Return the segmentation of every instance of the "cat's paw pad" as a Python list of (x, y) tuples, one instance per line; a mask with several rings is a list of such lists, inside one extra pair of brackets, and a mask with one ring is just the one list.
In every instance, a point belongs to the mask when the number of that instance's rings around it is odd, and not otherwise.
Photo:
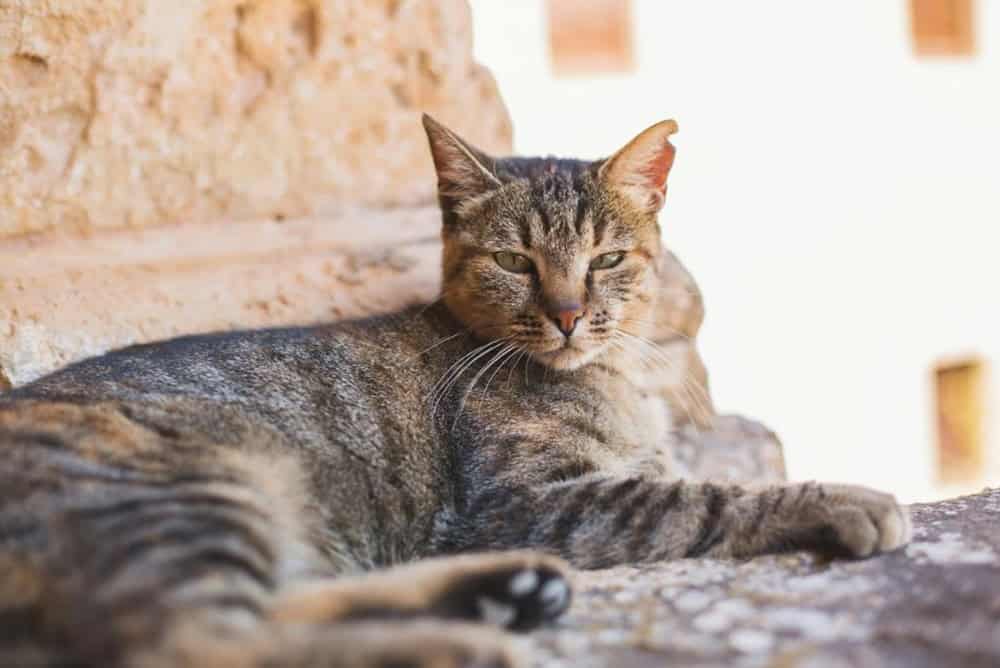
[(831, 527), (841, 549), (850, 557), (863, 558), (879, 553), (892, 551), (906, 545), (912, 537), (912, 526), (908, 510), (899, 504), (893, 496), (861, 487), (833, 485), (823, 485), (829, 504), (828, 509)]
[(513, 630), (528, 630), (559, 617), (569, 606), (571, 598), (571, 588), (563, 567), (559, 561), (536, 557), (499, 563), (494, 568), (466, 575), (461, 582), (456, 584), (441, 603), (463, 612), (462, 616), (495, 626)]
[(567, 609), (570, 599), (570, 586), (562, 574), (542, 567), (525, 569), (506, 577), (501, 576), (501, 580), (477, 597), (477, 606), (483, 621), (494, 625), (517, 630), (530, 629), (559, 616)]
[(543, 566), (538, 566), (510, 572), (500, 572), (484, 578), (480, 583), (475, 601), (480, 620), (489, 624), (514, 630), (525, 630), (534, 628), (561, 615), (568, 607), (571, 596), (570, 584), (560, 571)]

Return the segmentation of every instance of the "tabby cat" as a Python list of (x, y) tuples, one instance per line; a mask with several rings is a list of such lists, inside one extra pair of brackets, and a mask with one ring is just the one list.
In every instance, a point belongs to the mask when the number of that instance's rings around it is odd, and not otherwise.
[(566, 564), (585, 569), (697, 556), (742, 558), (794, 548), (858, 558), (899, 547), (910, 537), (908, 514), (889, 495), (856, 487), (809, 483), (756, 489), (676, 479), (661, 444), (671, 429), (670, 406), (648, 362), (663, 322), (663, 249), (657, 220), (674, 156), (672, 120), (651, 126), (607, 160), (493, 159), (425, 116), (443, 216), (443, 297), (437, 302), (381, 317), (324, 326), (194, 336), (124, 349), (73, 365), (0, 397), (0, 665), (189, 666), (510, 666), (517, 661), (499, 628), (528, 630), (561, 614), (571, 601)]

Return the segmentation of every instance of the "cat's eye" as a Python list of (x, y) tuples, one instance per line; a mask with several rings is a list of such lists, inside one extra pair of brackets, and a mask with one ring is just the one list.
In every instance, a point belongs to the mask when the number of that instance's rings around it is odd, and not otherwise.
[(625, 252), (612, 252), (603, 254), (595, 258), (590, 264), (590, 270), (597, 270), (613, 268), (621, 263), (625, 256)]
[(527, 273), (533, 270), (533, 262), (527, 257), (520, 254), (507, 251), (501, 251), (494, 254), (493, 256), (498, 265), (505, 270), (514, 273)]

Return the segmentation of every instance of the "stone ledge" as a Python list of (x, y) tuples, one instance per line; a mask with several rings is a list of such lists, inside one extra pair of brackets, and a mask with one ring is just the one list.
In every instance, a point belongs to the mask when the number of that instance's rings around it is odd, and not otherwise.
[(824, 562), (801, 554), (755, 559), (745, 562), (686, 560), (639, 568), (621, 568), (575, 574), (577, 597), (568, 615), (555, 628), (524, 638), (521, 642), (539, 666), (555, 667), (770, 666), (777, 667), (1000, 666), (1000, 488), (952, 500), (912, 506), (915, 540), (903, 550), (869, 560)]
[(433, 298), (438, 293), (440, 213), (436, 207), (387, 210), (353, 209), (333, 218), (182, 225), (91, 233), (85, 237), (66, 235), (21, 238), (0, 244), (0, 385), (19, 385), (73, 361), (121, 346), (187, 334), (230, 329), (314, 323), (375, 314)]

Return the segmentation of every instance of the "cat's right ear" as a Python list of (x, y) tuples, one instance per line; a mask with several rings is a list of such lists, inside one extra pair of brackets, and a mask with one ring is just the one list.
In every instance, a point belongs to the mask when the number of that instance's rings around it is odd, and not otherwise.
[(621, 192), (641, 211), (654, 215), (663, 207), (667, 186), (667, 178), (674, 160), (675, 150), (669, 139), (679, 128), (674, 120), (664, 120), (646, 129), (601, 165), (599, 175), (602, 180)]
[(460, 204), (464, 201), (490, 191), (502, 185), (494, 170), (495, 160), (469, 144), (425, 113), (422, 119), (429, 143), (438, 178), (438, 193), (443, 206), (453, 207)]

